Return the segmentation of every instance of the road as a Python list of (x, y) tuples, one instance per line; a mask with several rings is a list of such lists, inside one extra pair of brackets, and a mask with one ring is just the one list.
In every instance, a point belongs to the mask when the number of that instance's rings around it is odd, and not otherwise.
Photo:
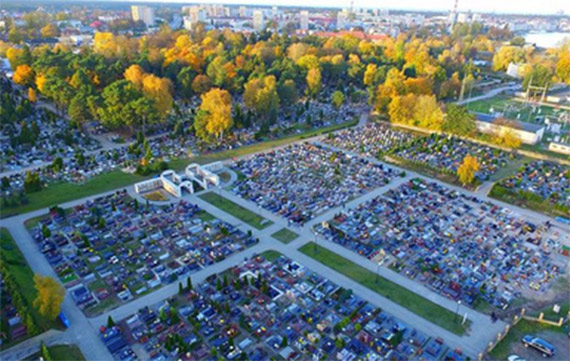
[(503, 92), (511, 90), (518, 90), (520, 89), (520, 85), (510, 85), (502, 87), (493, 89), (488, 92), (484, 94), (466, 99), (456, 102), (456, 104), (461, 105), (462, 105), (477, 101), (482, 100), (488, 99), (494, 97)]
[[(339, 212), (341, 207), (333, 208), (312, 220), (302, 227), (289, 227), (301, 236), (287, 245), (272, 239), (271, 234), (287, 226), (287, 221), (219, 187), (213, 191), (271, 220), (275, 223), (259, 231), (197, 197), (200, 193), (184, 196), (187, 200), (196, 204), (217, 217), (245, 231), (251, 230), (254, 237), (259, 238), (260, 242), (254, 246), (193, 274), (192, 279), (195, 284), (200, 282), (210, 275), (224, 270), (241, 262), (246, 258), (270, 249), (276, 250), (334, 281), (345, 288), (349, 288), (369, 302), (385, 310), (425, 333), (442, 337), (448, 345), (454, 348), (460, 348), (473, 358), (486, 347), (496, 334), (504, 329), (506, 323), (500, 322), (492, 323), (488, 316), (462, 306), (459, 313), (467, 312), (467, 316), (472, 322), (471, 332), (463, 336), (459, 336), (439, 327), (305, 255), (299, 252), (298, 248), (316, 238), (310, 229), (314, 224), (331, 218), (333, 214)], [(3, 351), (0, 355), (0, 359), (9, 361), (18, 360), (32, 353), (35, 344), (42, 340), (48, 344), (63, 343), (76, 343), (88, 360), (110, 360), (111, 356), (98, 337), (98, 328), (106, 323), (107, 317), (111, 316), (116, 320), (122, 319), (144, 306), (157, 303), (178, 293), (178, 283), (173, 283), (140, 298), (131, 301), (94, 318), (87, 318), (79, 309), (68, 294), (62, 307), (71, 324), (71, 328), (63, 332), (50, 331)], [(54, 272), (24, 226), (24, 220), (47, 213), (48, 209), (42, 209), (26, 214), (4, 219), (2, 226), (7, 228), (13, 235), (27, 261), (35, 272), (47, 275), (55, 276)], [(456, 311), (456, 303), (432, 291), (420, 284), (404, 277), (386, 268), (380, 268), (380, 275), (454, 312)], [(347, 207), (354, 207), (375, 197), (415, 177), (426, 178), (406, 169), (407, 177), (396, 179), (387, 185), (376, 189), (347, 203)], [(378, 271), (376, 264), (334, 243), (319, 239), (319, 244), (374, 272)], [(537, 222), (548, 220), (552, 222), (552, 218), (494, 200), (491, 200)], [(64, 208), (72, 207), (104, 194), (100, 194), (62, 204)], [(462, 189), (434, 180), (439, 183), (462, 192), (490, 200), (486, 195)], [(318, 141), (322, 136), (309, 139)], [(368, 159), (375, 162), (384, 163), (375, 159)], [(132, 185), (128, 190), (134, 193)], [(398, 170), (397, 166), (387, 165)], [(235, 181), (235, 174), (230, 178)]]

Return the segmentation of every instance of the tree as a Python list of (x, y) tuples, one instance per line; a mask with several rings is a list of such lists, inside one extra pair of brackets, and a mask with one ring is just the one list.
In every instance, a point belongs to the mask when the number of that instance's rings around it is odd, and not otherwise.
[(468, 111), (466, 107), (460, 106), (455, 104), (451, 104), (447, 106), (446, 116), (442, 125), (442, 130), (445, 132), (454, 134), (462, 136), (467, 136), (471, 134), (475, 131), (475, 116)]
[(142, 84), (143, 94), (154, 101), (155, 106), (159, 115), (162, 117), (166, 116), (171, 109), (172, 108), (173, 100), (171, 92), (172, 84), (168, 78), (161, 78), (151, 74), (144, 76)]
[(107, 327), (110, 328), (111, 328), (115, 326), (115, 323), (111, 315), (109, 315), (107, 321)]
[(42, 37), (47, 38), (51, 38), (59, 36), (60, 32), (58, 27), (54, 24), (50, 23), (41, 28), (40, 32)]
[(34, 306), (38, 308), (41, 314), (50, 319), (54, 319), (61, 313), (61, 305), (65, 296), (65, 289), (54, 278), (47, 276), (42, 276), (38, 274), (34, 274), (34, 282), (37, 293), (37, 297), (34, 302)]
[(32, 84), (34, 80), (35, 75), (33, 69), (29, 66), (25, 64), (21, 65), (18, 65), (14, 73), (13, 78), (14, 82), (21, 85), (28, 86)]
[(417, 97), (417, 101), (414, 105), (414, 125), (429, 129), (440, 130), (442, 125), (443, 119), (443, 113), (441, 109), (437, 103), (435, 96), (421, 95)]
[(558, 60), (556, 64), (555, 73), (557, 77), (560, 82), (564, 82), (570, 85), (570, 52), (569, 45), (565, 45), (567, 46), (562, 47), (559, 53)]
[(233, 126), (232, 111), (232, 101), (231, 96), (228, 91), (217, 88), (214, 88), (201, 96), (202, 101), (199, 112), (195, 119), (194, 124), (195, 129), (198, 136), (204, 139), (207, 139), (211, 136), (215, 136), (221, 139), (225, 131), (229, 130)]
[(28, 90), (28, 98), (30, 102), (35, 103), (37, 100), (37, 96), (35, 90), (31, 87), (29, 87)]
[(394, 96), (388, 107), (388, 113), (391, 122), (395, 123), (408, 124), (413, 124), (414, 108), (417, 98), (414, 94), (408, 94), (405, 96)]
[(188, 291), (191, 291), (193, 289), (191, 277), (189, 275), (187, 278), (187, 286), (186, 286)]
[(552, 81), (553, 74), (550, 69), (540, 64), (535, 64), (524, 76), (522, 84), (522, 87), (525, 91), (529, 85), (534, 86), (543, 87), (547, 87)]
[(212, 83), (209, 77), (205, 75), (201, 74), (196, 76), (192, 82), (192, 83), (191, 87), (194, 92), (198, 94), (202, 94), (206, 92), (211, 89), (212, 85)]
[(143, 80), (146, 74), (145, 73), (141, 66), (137, 64), (134, 64), (130, 66), (124, 71), (124, 78), (130, 82), (134, 85), (136, 89), (141, 90), (142, 90)]
[(24, 182), (24, 189), (26, 193), (30, 193), (35, 192), (41, 190), (42, 186), (41, 180), (39, 175), (37, 172), (33, 172), (27, 171), (26, 174)]
[(476, 173), (479, 169), (480, 165), (476, 157), (469, 154), (465, 156), (465, 157), (461, 165), (458, 167), (457, 172), (460, 181), (464, 186), (472, 183), (474, 179)]
[(318, 94), (321, 88), (322, 84), (321, 72), (320, 68), (314, 67), (316, 68), (311, 68), (307, 73), (306, 79), (307, 83), (307, 92), (311, 97), (315, 98), (317, 94)]
[(494, 54), (492, 62), (492, 69), (495, 71), (506, 70), (510, 63), (521, 63), (524, 59), (525, 53), (523, 48), (517, 46), (507, 45), (503, 46)]
[(287, 79), (278, 86), (277, 90), (280, 100), (283, 105), (288, 106), (292, 105), (296, 103), (298, 98), (298, 93), (295, 82), (291, 79)]
[(340, 109), (345, 100), (345, 97), (343, 93), (342, 92), (337, 90), (338, 91), (333, 92), (333, 93), (331, 97), (332, 102), (335, 107), (335, 108)]
[(63, 160), (61, 157), (56, 157), (53, 161), (51, 165), (52, 170), (57, 173), (59, 172), (63, 169), (64, 165)]

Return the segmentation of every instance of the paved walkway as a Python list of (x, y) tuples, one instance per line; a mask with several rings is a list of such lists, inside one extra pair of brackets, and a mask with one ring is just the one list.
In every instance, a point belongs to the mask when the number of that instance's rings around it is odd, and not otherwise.
[[(274, 249), (296, 260), (310, 269), (321, 274), (342, 286), (354, 290), (359, 296), (428, 334), (443, 337), (446, 343), (454, 348), (460, 348), (473, 358), (487, 346), (489, 341), (506, 326), (503, 322), (492, 323), (488, 316), (461, 306), (460, 313), (465, 313), (472, 322), (471, 333), (463, 336), (458, 336), (437, 326), (391, 301), (307, 256), (301, 253), (296, 249), (316, 238), (311, 229), (314, 224), (331, 218), (333, 214), (340, 211), (341, 207), (334, 208), (310, 221), (303, 227), (288, 227), (301, 236), (289, 244), (284, 244), (272, 238), (271, 234), (287, 226), (286, 219), (259, 208), (254, 203), (243, 199), (223, 189), (212, 190), (229, 199), (274, 222), (274, 224), (262, 230), (257, 230), (199, 198), (199, 193), (184, 197), (220, 219), (234, 225), (244, 231), (252, 230), (253, 235), (261, 241), (252, 247), (190, 275), (196, 285), (210, 275), (224, 270), (239, 263), (244, 259), (269, 249)], [(111, 360), (111, 356), (98, 337), (98, 328), (105, 323), (109, 315), (118, 320), (130, 315), (143, 306), (155, 304), (178, 293), (178, 284), (175, 282), (94, 318), (88, 318), (82, 313), (68, 295), (64, 301), (63, 310), (72, 326), (64, 332), (50, 331), (3, 351), (0, 355), (1, 360), (17, 360), (35, 352), (33, 345), (41, 340), (48, 344), (63, 343), (76, 343), (88, 360)], [(2, 223), (13, 235), (27, 261), (35, 272), (55, 276), (54, 272), (24, 226), (24, 220), (47, 213), (48, 209), (42, 209), (30, 213), (5, 219)], [(457, 306), (454, 302), (435, 293), (419, 283), (408, 279), (386, 268), (381, 268), (379, 274), (454, 312)], [(319, 244), (374, 272), (378, 271), (376, 264), (332, 242), (319, 240)], [(347, 203), (347, 207), (353, 207), (405, 182), (414, 177), (424, 177), (416, 173), (406, 170), (407, 176), (403, 178), (397, 178), (388, 185), (374, 190)], [(538, 221), (553, 220), (549, 217), (524, 209), (492, 200), (492, 201), (515, 211), (531, 220)], [(114, 191), (69, 202), (61, 205), (65, 209)], [(443, 183), (448, 187), (489, 200), (486, 196), (475, 193)], [(384, 163), (374, 159), (368, 159), (375, 162)], [(311, 140), (318, 141), (319, 137), (315, 137)], [(386, 165), (396, 169), (400, 169), (392, 165)]]

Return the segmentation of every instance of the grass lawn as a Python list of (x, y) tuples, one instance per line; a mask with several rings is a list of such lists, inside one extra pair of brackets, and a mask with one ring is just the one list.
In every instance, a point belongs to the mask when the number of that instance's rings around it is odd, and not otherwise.
[(279, 258), (279, 257), (283, 255), (279, 252), (274, 250), (267, 250), (269, 251), (262, 252), (261, 255), (262, 256), (269, 261), (272, 262)]
[(464, 326), (460, 324), (461, 318), (457, 317), (455, 313), (444, 308), (401, 286), (382, 277), (378, 277), (376, 273), (372, 272), (321, 246), (317, 246), (317, 252), (315, 252), (315, 245), (311, 241), (298, 250), (366, 287), (404, 307), (436, 325), (456, 334), (461, 335), (468, 329), (471, 322), (468, 319)]
[[(33, 305), (33, 303), (37, 295), (37, 291), (34, 285), (33, 277), (34, 273), (27, 263), (9, 231), (4, 228), (0, 228), (0, 259), (14, 277), (16, 282), (19, 286), (20, 293), (39, 330), (42, 332), (52, 328), (57, 329), (64, 329), (63, 325), (57, 320), (50, 320), (43, 317)], [(21, 342), (24, 338), (19, 340)]]
[[(80, 349), (75, 345), (56, 345), (54, 346), (49, 346), (48, 349), (51, 357), (53, 361), (84, 361), (85, 359)], [(26, 360), (38, 360), (41, 355), (39, 352), (25, 359)]]
[(489, 354), (493, 360), (506, 360), (511, 353), (511, 345), (514, 343), (520, 343), (523, 336), (530, 334), (536, 334), (542, 331), (551, 331), (560, 333), (564, 332), (562, 327), (557, 327), (530, 321), (523, 319), (522, 318), (516, 326), (512, 328), (505, 338), (500, 342), (497, 345)]
[(2, 209), (2, 218), (24, 213), (43, 208), (61, 204), (70, 201), (127, 186), (147, 178), (142, 176), (126, 173), (118, 170), (96, 176), (82, 184), (76, 184), (65, 182), (55, 184), (51, 184), (46, 188), (38, 192), (28, 194), (29, 202), (25, 205), (20, 205), (16, 207)]
[(289, 243), (298, 237), (298, 234), (286, 228), (282, 228), (282, 229), (272, 234), (271, 236), (276, 239), (286, 244)]
[(213, 192), (209, 192), (199, 196), (200, 198), (248, 224), (258, 229), (263, 229), (273, 224), (273, 222), (262, 217), (239, 205), (228, 199)]

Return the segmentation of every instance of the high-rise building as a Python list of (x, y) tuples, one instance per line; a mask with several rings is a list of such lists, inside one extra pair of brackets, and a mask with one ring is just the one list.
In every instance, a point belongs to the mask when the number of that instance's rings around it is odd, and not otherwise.
[(139, 20), (144, 22), (146, 26), (154, 26), (155, 23), (154, 10), (153, 8), (146, 6), (131, 6), (131, 11), (132, 19), (135, 21), (139, 21)]
[(198, 23), (199, 22), (205, 22), (207, 18), (206, 14), (206, 10), (202, 8), (199, 6), (192, 6), (189, 11), (189, 13), (190, 21), (194, 24)]
[(240, 6), (239, 9), (239, 17), (242, 18), (246, 17), (247, 15), (247, 10), (245, 6)]
[(300, 12), (300, 29), (305, 31), (308, 30), (309, 25), (309, 15), (308, 11), (304, 10)]
[(264, 28), (264, 15), (262, 10), (256, 10), (254, 11), (253, 12), (253, 26), (254, 30), (259, 31), (263, 30)]
[(346, 28), (348, 24), (348, 22), (349, 12), (345, 9), (343, 9), (343, 10), (337, 13), (337, 29), (341, 30)]

